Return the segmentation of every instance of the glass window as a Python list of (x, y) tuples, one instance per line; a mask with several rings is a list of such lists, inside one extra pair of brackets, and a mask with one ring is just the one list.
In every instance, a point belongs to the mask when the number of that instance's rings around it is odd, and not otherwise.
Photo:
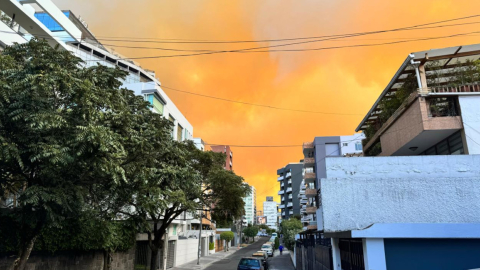
[[(49, 14), (45, 13), (36, 13), (34, 16), (51, 31), (54, 32), (60, 31), (64, 31), (64, 30)], [(70, 16), (70, 12), (68, 11), (63, 11), (63, 13), (67, 18)]]
[(178, 141), (182, 141), (183, 137), (183, 130), (184, 130), (182, 126), (180, 125), (178, 125), (177, 132), (177, 139)]
[(163, 115), (164, 105), (154, 94), (149, 94), (147, 97), (147, 99), (150, 103), (156, 112)]
[(355, 150), (358, 151), (362, 151), (363, 149), (362, 143), (360, 142), (356, 142), (355, 146)]

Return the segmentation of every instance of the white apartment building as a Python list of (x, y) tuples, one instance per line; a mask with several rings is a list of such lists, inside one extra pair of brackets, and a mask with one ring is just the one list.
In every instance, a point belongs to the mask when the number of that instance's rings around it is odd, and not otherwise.
[(278, 214), (279, 214), (277, 208), (277, 202), (273, 201), (273, 197), (269, 196), (268, 196), (263, 204), (263, 213), (267, 220), (266, 221), (266, 225), (273, 229), (277, 230), (278, 226), (277, 222)]
[(0, 0), (0, 10), (10, 17), (15, 19), (10, 24), (0, 21), (0, 50), (6, 46), (16, 43), (25, 43), (33, 37), (45, 38), (49, 44), (71, 52), (85, 61), (85, 67), (93, 66), (100, 64), (111, 67), (117, 67), (129, 73), (123, 86), (142, 96), (151, 103), (153, 110), (174, 123), (172, 134), (173, 138), (179, 141), (192, 139), (193, 127), (161, 88), (161, 84), (154, 72), (144, 69), (137, 63), (125, 57), (102, 45), (88, 28), (87, 24), (78, 17), (72, 11), (61, 10), (50, 0), (19, 1), (15, 0)]
[(244, 209), (245, 207), (245, 217), (247, 224), (255, 224), (256, 220), (256, 190), (254, 186), (250, 186), (250, 194), (243, 198), (243, 199), (245, 203)]

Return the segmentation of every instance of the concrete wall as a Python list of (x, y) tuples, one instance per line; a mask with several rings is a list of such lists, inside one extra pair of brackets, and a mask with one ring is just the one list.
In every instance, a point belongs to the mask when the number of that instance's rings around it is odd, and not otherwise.
[(324, 231), (329, 232), (346, 231), (365, 228), (375, 223), (480, 223), (480, 162), (480, 155), (454, 155), (452, 156), (420, 156), (396, 157), (326, 158), (327, 178), (321, 180), (321, 202), (323, 206)]
[(459, 101), (462, 117), (467, 145), (467, 149), (469, 154), (480, 154), (480, 112), (479, 108), (480, 102), (480, 96), (459, 96)]
[[(33, 252), (27, 263), (26, 270), (103, 270), (104, 258), (103, 252), (99, 251), (93, 251), (91, 252), (57, 252), (53, 255), (45, 253)], [(130, 251), (126, 252), (113, 253), (112, 269), (119, 270), (134, 270), (135, 249), (131, 249)], [(13, 270), (13, 263), (16, 256), (7, 256), (12, 254), (0, 254), (0, 269), (5, 270)]]
[(178, 241), (177, 239), (176, 252), (175, 265), (178, 266), (183, 264), (197, 259), (198, 247), (198, 239), (179, 239)]

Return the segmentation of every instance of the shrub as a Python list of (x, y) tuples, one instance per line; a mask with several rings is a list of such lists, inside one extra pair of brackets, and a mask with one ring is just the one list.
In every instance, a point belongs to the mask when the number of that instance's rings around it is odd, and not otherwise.
[(209, 245), (209, 250), (213, 250), (215, 247), (214, 243), (212, 242), (210, 242)]
[(278, 236), (277, 238), (276, 236), (274, 243), (274, 249), (278, 249), (280, 245), (279, 240)]

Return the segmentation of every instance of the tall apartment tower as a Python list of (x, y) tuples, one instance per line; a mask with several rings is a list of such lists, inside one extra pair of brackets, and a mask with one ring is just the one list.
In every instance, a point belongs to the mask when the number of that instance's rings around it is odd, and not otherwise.
[(267, 220), (266, 221), (266, 225), (273, 229), (277, 230), (277, 223), (278, 213), (277, 206), (277, 202), (273, 201), (273, 196), (268, 196), (267, 195), (266, 200), (263, 204), (263, 213)]
[(320, 219), (323, 215), (317, 213), (322, 213), (322, 208), (318, 194), (320, 187), (320, 180), (326, 177), (326, 168), (325, 157), (337, 157), (357, 155), (362, 155), (362, 140), (366, 138), (363, 133), (347, 136), (316, 137), (313, 142), (303, 144), (304, 159), (303, 162), (303, 183), (300, 192), (299, 200), (301, 204), (303, 229), (317, 231), (317, 222), (324, 222)]
[(303, 162), (297, 163), (290, 163), (284, 167), (277, 170), (277, 174), (280, 176), (277, 179), (280, 185), (280, 189), (278, 193), (281, 198), (281, 202), (278, 207), (281, 211), (281, 219), (288, 219), (294, 215), (300, 215), (300, 211), (301, 207), (298, 198), (299, 193), (302, 180), (302, 176)]
[(255, 224), (256, 218), (256, 190), (254, 186), (250, 186), (250, 194), (243, 198), (243, 199), (245, 203), (245, 218), (248, 224)]
[(231, 150), (230, 146), (226, 145), (215, 145), (211, 146), (211, 151), (219, 153), (224, 153), (226, 156), (226, 162), (224, 168), (231, 171), (233, 170), (233, 153)]

